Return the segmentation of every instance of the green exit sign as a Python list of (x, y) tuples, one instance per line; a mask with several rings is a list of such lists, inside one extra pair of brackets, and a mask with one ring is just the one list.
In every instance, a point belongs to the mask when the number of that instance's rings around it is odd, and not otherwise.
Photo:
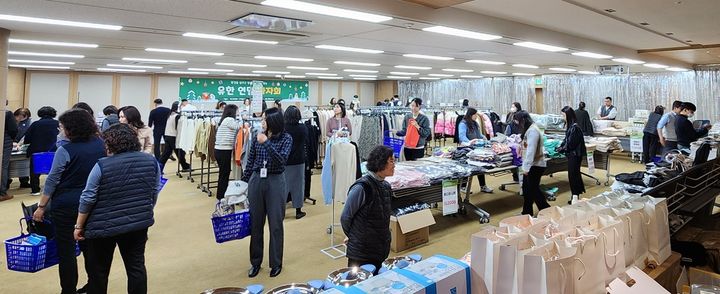
[(542, 79), (543, 78), (535, 78), (535, 84), (537, 85), (541, 85), (543, 84)]

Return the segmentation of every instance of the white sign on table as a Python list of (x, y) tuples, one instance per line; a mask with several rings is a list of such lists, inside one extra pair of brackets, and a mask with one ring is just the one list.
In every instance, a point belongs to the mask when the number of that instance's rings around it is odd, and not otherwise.
[(459, 209), (458, 186), (458, 180), (444, 180), (442, 183), (443, 212), (443, 215), (448, 215), (457, 213)]
[(253, 81), (252, 84), (252, 94), (251, 109), (252, 113), (258, 113), (262, 112), (263, 93), (264, 89), (263, 82), (261, 81)]

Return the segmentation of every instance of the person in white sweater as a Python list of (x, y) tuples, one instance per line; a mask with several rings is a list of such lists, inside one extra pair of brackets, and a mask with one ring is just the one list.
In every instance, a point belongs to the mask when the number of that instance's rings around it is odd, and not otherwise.
[(232, 155), (238, 130), (240, 129), (241, 123), (236, 119), (238, 110), (238, 106), (234, 104), (228, 104), (225, 108), (218, 124), (214, 150), (217, 163), (219, 168), (217, 193), (216, 194), (217, 199), (223, 199), (228, 186), (231, 171)]
[(524, 149), (523, 156), (522, 173), (523, 177), (522, 184), (522, 189), (524, 201), (523, 205), (522, 214), (533, 215), (533, 202), (541, 210), (550, 207), (546, 199), (544, 194), (540, 189), (540, 182), (546, 167), (546, 163), (544, 155), (543, 134), (531, 118), (528, 112), (524, 111), (518, 111), (514, 117), (514, 123), (521, 127), (522, 131), (521, 135), (523, 139), (522, 144)]

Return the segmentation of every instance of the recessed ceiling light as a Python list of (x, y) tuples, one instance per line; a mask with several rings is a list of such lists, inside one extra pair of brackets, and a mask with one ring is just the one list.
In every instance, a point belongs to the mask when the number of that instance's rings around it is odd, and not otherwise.
[(492, 65), (503, 65), (507, 63), (503, 62), (496, 61), (478, 60), (466, 60), (466, 62), (471, 63), (485, 64)]
[(23, 44), (40, 45), (54, 46), (71, 47), (93, 48), (97, 48), (100, 46), (96, 44), (78, 43), (62, 42), (48, 41), (36, 40), (18, 39), (10, 38), (9, 43)]
[(466, 69), (460, 69), (448, 68), (444, 68), (446, 69), (442, 69), (442, 71), (451, 72), (460, 72), (467, 73), (474, 72), (474, 70)]
[(316, 76), (337, 76), (337, 74), (333, 73), (318, 73), (308, 72), (310, 73), (305, 73), (305, 75)]
[(76, 63), (74, 62), (67, 62), (51, 61), (31, 60), (10, 59), (8, 59), (7, 62), (10, 63), (39, 64), (45, 64), (66, 65), (73, 65)]
[(463, 78), (467, 78), (476, 79), (483, 78), (483, 76), (475, 75), (462, 75), (459, 77)]
[(182, 71), (169, 71), (166, 73), (173, 74), (190, 75), (207, 75), (210, 73), (206, 72), (200, 72)]
[(7, 66), (12, 67), (28, 68), (43, 69), (70, 69), (70, 67), (66, 66), (55, 66), (35, 65), (25, 65), (19, 64), (21, 65), (15, 64), (10, 64)]
[(388, 79), (411, 79), (411, 77), (407, 76), (387, 76)]
[(347, 9), (339, 8), (323, 5), (292, 0), (267, 0), (260, 3), (263, 5), (271, 6), (288, 9), (337, 17), (346, 18), (376, 23), (391, 20), (391, 17), (375, 14), (356, 11)]
[(671, 71), (680, 72), (689, 71), (689, 69), (676, 67), (668, 67), (670, 68), (666, 68), (666, 70)]
[(188, 37), (219, 40), (228, 41), (241, 42), (254, 43), (275, 45), (279, 43), (275, 41), (256, 40), (252, 39), (235, 38), (219, 35), (210, 34), (196, 33), (188, 32), (183, 34), (183, 36)]
[(105, 66), (112, 67), (120, 67), (127, 68), (146, 69), (162, 69), (162, 67), (158, 66), (153, 66), (135, 65), (116, 64), (108, 64)]
[(437, 77), (452, 77), (455, 75), (447, 74), (428, 74), (428, 76)]
[(253, 73), (264, 74), (279, 74), (283, 75), (286, 74), (290, 74), (290, 72), (284, 71), (267, 71), (255, 70), (257, 71), (252, 71)]
[(396, 65), (395, 68), (408, 69), (425, 70), (431, 70), (432, 68), (433, 67), (420, 66), (416, 66), (400, 65)]
[(533, 42), (517, 42), (519, 43), (515, 43), (512, 45), (519, 46), (534, 49), (552, 52), (559, 52), (569, 50), (568, 48), (539, 43)]
[(223, 69), (205, 68), (188, 68), (187, 70), (191, 71), (210, 72), (221, 72), (225, 73), (229, 72), (233, 72), (234, 70), (227, 69)]
[(236, 63), (232, 63), (216, 62), (215, 65), (225, 66), (242, 67), (263, 68), (268, 66), (267, 65), (255, 64), (250, 64)]
[(238, 76), (251, 77), (255, 77), (262, 76), (261, 74), (243, 73), (228, 73), (225, 75), (230, 76)]
[(308, 70), (315, 70), (324, 71), (329, 70), (329, 68), (323, 67), (311, 67), (293, 66), (288, 66), (285, 68), (291, 69)]
[(188, 62), (184, 60), (159, 59), (139, 58), (125, 57), (121, 60), (128, 61), (145, 62), (149, 63), (170, 64), (183, 64)]
[(515, 76), (535, 76), (535, 74), (529, 73), (511, 73)]
[(579, 74), (594, 75), (598, 75), (601, 73), (594, 71), (578, 71)]
[(305, 62), (310, 62), (314, 61), (313, 59), (305, 58), (286, 57), (270, 56), (256, 56), (253, 58), (257, 59), (270, 60), (290, 61)]
[(615, 58), (617, 59), (612, 59), (612, 61), (629, 64), (641, 64), (646, 63), (643, 61), (626, 58)]
[(344, 72), (348, 72), (363, 73), (378, 73), (378, 71), (376, 70), (367, 70), (349, 69), (345, 69)]
[(652, 63), (647, 63), (643, 65), (650, 68), (661, 68), (659, 69), (669, 68), (667, 67), (669, 66), (660, 64)]
[(456, 36), (475, 39), (482, 40), (493, 40), (502, 38), (501, 36), (481, 33), (471, 31), (467, 30), (453, 28), (442, 26), (434, 26), (432, 27), (424, 28), (423, 31), (433, 32), (438, 33)]
[(590, 52), (574, 52), (576, 53), (571, 53), (572, 55), (577, 56), (592, 58), (599, 59), (609, 59), (613, 57), (609, 55), (608, 55)]
[(377, 80), (377, 78), (365, 77), (356, 77), (352, 79), (356, 80)]
[(515, 67), (524, 68), (528, 68), (535, 69), (539, 68), (539, 66), (526, 64), (514, 64), (511, 66)]
[(442, 78), (436, 77), (419, 77), (420, 80), (438, 80)]
[(366, 75), (358, 74), (360, 75), (356, 74), (352, 74), (348, 76), (353, 77), (370, 78), (375, 78), (378, 76), (376, 75)]
[(174, 49), (152, 48), (146, 48), (145, 51), (150, 52), (172, 53), (179, 54), (201, 55), (210, 56), (223, 56), (224, 54), (225, 53), (215, 52), (196, 51), (190, 50), (178, 50)]
[(92, 23), (71, 21), (41, 18), (20, 16), (0, 14), (0, 20), (14, 21), (34, 23), (55, 25), (76, 27), (87, 28), (99, 29), (112, 30), (121, 30), (123, 26), (113, 25), (98, 24)]
[(333, 63), (337, 64), (350, 65), (363, 66), (367, 66), (376, 67), (382, 65), (378, 63), (368, 63), (362, 62), (344, 61), (336, 61)]
[(305, 78), (307, 77), (304, 75), (286, 75), (283, 77), (288, 78), (296, 78), (300, 79)]
[(558, 67), (552, 67), (548, 70), (563, 72), (575, 72), (576, 70), (574, 69)]
[(317, 78), (322, 79), (334, 79), (336, 80), (343, 79), (343, 77), (335, 76), (317, 76)]
[(487, 74), (502, 75), (507, 74), (507, 72), (499, 71), (482, 71), (481, 73)]
[(132, 69), (114, 68), (97, 68), (98, 71), (102, 71), (119, 72), (129, 72), (142, 73), (146, 72), (146, 70), (140, 69)]
[(323, 49), (334, 50), (345, 51), (362, 53), (379, 54), (384, 52), (385, 51), (371, 49), (357, 48), (341, 46), (329, 45), (318, 45), (314, 48)]
[(451, 57), (434, 56), (430, 55), (418, 54), (405, 54), (402, 56), (412, 58), (426, 59), (433, 60), (438, 60), (447, 61), (455, 59)]
[(62, 54), (44, 53), (32, 52), (12, 51), (8, 51), (8, 55), (12, 55), (31, 56), (47, 57), (68, 58), (74, 58), (81, 59), (85, 57), (82, 55)]
[(419, 73), (409, 72), (390, 72), (390, 74), (395, 75), (419, 75)]

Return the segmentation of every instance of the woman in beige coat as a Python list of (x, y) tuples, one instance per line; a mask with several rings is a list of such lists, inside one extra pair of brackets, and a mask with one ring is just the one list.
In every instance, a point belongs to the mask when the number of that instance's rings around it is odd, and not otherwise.
[(136, 107), (132, 106), (125, 106), (119, 110), (119, 119), (120, 123), (128, 124), (132, 126), (137, 129), (139, 141), (140, 141), (142, 149), (141, 151), (149, 154), (153, 154), (153, 133), (152, 129), (145, 125), (142, 119), (139, 111)]

